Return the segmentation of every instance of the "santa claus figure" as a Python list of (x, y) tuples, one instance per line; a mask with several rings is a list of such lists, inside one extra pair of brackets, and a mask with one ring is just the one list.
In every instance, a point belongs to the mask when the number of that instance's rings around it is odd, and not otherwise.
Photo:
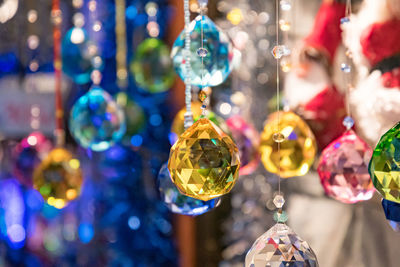
[(380, 136), (400, 120), (400, 0), (364, 0), (358, 12), (350, 16), (349, 22), (343, 23), (346, 9), (345, 1), (325, 0), (321, 6), (315, 20), (314, 26), (311, 32), (303, 41), (300, 51), (296, 57), (298, 62), (297, 67), (287, 77), (285, 87), (285, 96), (290, 106), (307, 120), (316, 135), (320, 150), (344, 132), (342, 121), (346, 114), (345, 101), (345, 89), (346, 83), (340, 92), (332, 79), (334, 70), (340, 68), (334, 64), (338, 48), (343, 41), (346, 48), (355, 65), (354, 78), (354, 89), (350, 90), (349, 96), (350, 110), (355, 121), (357, 133), (373, 146), (379, 141)]

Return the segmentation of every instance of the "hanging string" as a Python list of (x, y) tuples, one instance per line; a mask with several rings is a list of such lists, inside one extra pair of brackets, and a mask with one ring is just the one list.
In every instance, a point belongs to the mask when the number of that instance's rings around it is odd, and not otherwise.
[(91, 0), (88, 2), (88, 6), (90, 13), (90, 23), (92, 31), (92, 38), (91, 38), (94, 42), (93, 49), (95, 50), (94, 54), (95, 54), (92, 60), (93, 68), (94, 68), (91, 74), (91, 79), (94, 85), (98, 85), (100, 84), (102, 79), (102, 75), (100, 70), (103, 62), (101, 56), (100, 58), (100, 54), (98, 42), (98, 37), (96, 37), (101, 28), (101, 26), (99, 26), (98, 30), (95, 30), (95, 25), (101, 25), (99, 21), (97, 21), (97, 16), (96, 14), (98, 2), (95, 0)]
[(193, 115), (191, 109), (191, 82), (190, 75), (191, 71), (190, 58), (190, 42), (191, 44), (190, 35), (190, 31), (189, 27), (190, 21), (190, 17), (189, 0), (184, 0), (184, 11), (185, 33), (185, 48), (184, 52), (186, 75), (184, 81), (186, 87), (185, 90), (185, 98), (186, 112), (184, 116), (184, 128), (186, 129), (190, 127), (193, 123)]
[[(204, 90), (204, 58), (207, 54), (208, 52), (204, 47), (204, 33), (203, 28), (204, 16), (204, 12), (206, 8), (206, 4), (202, 2), (200, 5), (201, 26), (201, 47), (197, 52), (198, 56), (202, 57), (201, 58), (202, 69), (201, 70), (201, 76), (202, 86), (201, 90), (203, 90)], [(202, 112), (201, 116), (203, 117), (206, 116), (206, 109), (208, 102), (208, 94), (203, 91), (202, 98)]]
[[(276, 89), (277, 101), (276, 105), (277, 115), (277, 133), (279, 137), (281, 135), (280, 130), (280, 57), (276, 57)], [(281, 194), (281, 182), (280, 163), (281, 159), (280, 148), (280, 143), (282, 142), (277, 142), (278, 158), (278, 191), (280, 196)], [(279, 44), (279, 0), (276, 0), (276, 45), (278, 48)]]
[[(346, 99), (346, 111), (347, 115), (343, 121), (343, 125), (348, 129), (346, 130), (350, 130), (354, 124), (354, 121), (351, 116), (351, 111), (349, 97), (352, 86), (351, 65), (351, 52), (347, 48), (346, 53), (346, 58), (345, 63), (341, 63), (341, 69), (344, 74), (345, 85), (346, 87), (345, 93)], [(341, 24), (349, 23), (350, 19), (350, 16), (352, 12), (351, 5), (351, 0), (346, 0), (345, 17), (341, 19)]]
[(53, 51), (54, 55), (54, 61), (53, 61), (55, 77), (55, 115), (56, 119), (55, 124), (55, 131), (54, 133), (56, 141), (56, 146), (63, 146), (65, 142), (65, 134), (63, 126), (63, 118), (64, 116), (62, 102), (62, 95), (61, 91), (62, 83), (62, 71), (61, 48), (61, 33), (62, 13), (60, 9), (60, 0), (52, 0), (52, 6), (51, 17), (53, 25), (53, 37), (54, 47)]
[(116, 56), (117, 74), (116, 72), (117, 80), (117, 84), (121, 90), (126, 90), (128, 84), (127, 57), (126, 59), (127, 49), (126, 31), (125, 14), (125, 8), (126, 4), (125, 0), (115, 0), (116, 11), (115, 16), (115, 23), (116, 43)]

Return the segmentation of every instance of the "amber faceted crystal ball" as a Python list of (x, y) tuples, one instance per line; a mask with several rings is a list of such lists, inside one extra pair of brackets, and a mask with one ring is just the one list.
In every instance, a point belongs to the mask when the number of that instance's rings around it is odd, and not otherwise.
[(67, 205), (69, 201), (73, 200), (80, 195), (83, 179), (82, 173), (79, 160), (72, 155), (69, 151), (63, 148), (54, 148), (49, 154), (34, 171), (33, 178), (33, 184), (35, 189), (38, 190), (46, 202), (50, 205), (60, 209)]
[(171, 149), (168, 167), (170, 171), (172, 180), (182, 194), (205, 201), (215, 198), (228, 193), (233, 187), (237, 180), (239, 173), (240, 162), (238, 149), (230, 137), (227, 135), (212, 122), (205, 118), (201, 118), (183, 133)]
[[(290, 111), (288, 112), (279, 112), (279, 128), (278, 125), (278, 112), (271, 114), (268, 119), (261, 135), (260, 150), (262, 162), (268, 172), (279, 173), (281, 177), (286, 178), (305, 175), (309, 170), (313, 163), (317, 152), (317, 145), (314, 135), (306, 122), (297, 115)], [(278, 135), (282, 137), (279, 141), (280, 145), (280, 148), (278, 152), (278, 142), (274, 136)]]

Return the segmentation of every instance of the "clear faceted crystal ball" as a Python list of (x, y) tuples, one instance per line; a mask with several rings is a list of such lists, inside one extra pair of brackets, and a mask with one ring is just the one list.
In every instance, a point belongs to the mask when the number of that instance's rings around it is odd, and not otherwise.
[(307, 242), (303, 240), (290, 228), (286, 224), (277, 223), (265, 233), (256, 240), (246, 256), (245, 263), (245, 267), (319, 267), (318, 262), (315, 254)]
[(161, 199), (171, 212), (184, 215), (196, 216), (208, 212), (219, 204), (220, 198), (213, 199), (208, 201), (204, 201), (186, 196), (181, 194), (171, 179), (170, 173), (167, 167), (167, 164), (164, 164), (161, 168), (158, 176), (157, 181), (159, 191)]
[(80, 145), (85, 148), (89, 148), (95, 151), (103, 151), (107, 149), (115, 143), (121, 140), (126, 130), (125, 116), (122, 110), (109, 94), (99, 86), (93, 86), (86, 94), (79, 98), (72, 108), (69, 124), (71, 134)]
[(345, 132), (342, 136), (335, 140), (324, 149), (321, 155), (318, 170), (321, 182), (326, 194), (333, 198), (345, 203), (353, 203), (370, 199), (375, 191), (372, 181), (368, 172), (368, 165), (372, 155), (372, 150), (367, 143), (360, 138), (351, 130)]
[[(192, 84), (200, 87), (211, 86), (216, 86), (224, 82), (230, 73), (233, 66), (232, 62), (233, 56), (233, 46), (230, 40), (226, 34), (220, 31), (211, 19), (204, 15), (195, 18), (190, 24), (190, 37), (191, 41), (190, 50), (190, 61), (192, 70), (189, 74)], [(172, 56), (174, 68), (183, 81), (187, 74), (185, 64), (185, 31), (183, 31), (176, 40), (172, 48), (171, 55)], [(198, 50), (201, 46), (201, 29), (203, 29), (203, 51), (207, 51), (207, 53), (201, 53), (201, 56), (198, 55)], [(204, 63), (204, 69), (202, 66), (202, 58)]]
[(61, 51), (62, 61), (62, 68), (63, 72), (69, 76), (75, 83), (80, 84), (84, 84), (89, 82), (91, 73), (93, 69), (92, 60), (96, 53), (95, 49), (91, 49), (91, 44), (88, 36), (85, 30), (81, 28), (77, 27), (73, 27), (66, 33), (62, 41), (62, 47)]

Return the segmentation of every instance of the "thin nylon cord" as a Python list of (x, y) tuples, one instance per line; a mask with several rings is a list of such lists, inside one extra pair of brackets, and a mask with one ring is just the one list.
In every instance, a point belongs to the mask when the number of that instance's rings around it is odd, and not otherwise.
[[(345, 73), (345, 83), (346, 89), (345, 94), (346, 92), (346, 112), (348, 117), (351, 117), (351, 111), (349, 98), (350, 92), (350, 90), (352, 86), (351, 84), (352, 80), (352, 76), (351, 74), (352, 70), (350, 70), (350, 73)], [(345, 16), (346, 18), (350, 18), (351, 12), (352, 14), (351, 5), (351, 0), (346, 0), (346, 7)], [(350, 59), (351, 56), (349, 50), (347, 50), (346, 57), (346, 62), (345, 64), (350, 67), (351, 60)]]
[[(277, 60), (276, 65), (276, 90), (277, 100), (276, 104), (277, 116), (277, 134), (280, 134), (280, 68), (279, 70), (280, 62), (278, 57), (275, 59)], [(280, 196), (281, 194), (281, 173), (280, 162), (281, 158), (280, 151), (280, 142), (277, 142), (278, 158), (278, 191)], [(276, 0), (276, 46), (279, 46), (279, 0)]]

